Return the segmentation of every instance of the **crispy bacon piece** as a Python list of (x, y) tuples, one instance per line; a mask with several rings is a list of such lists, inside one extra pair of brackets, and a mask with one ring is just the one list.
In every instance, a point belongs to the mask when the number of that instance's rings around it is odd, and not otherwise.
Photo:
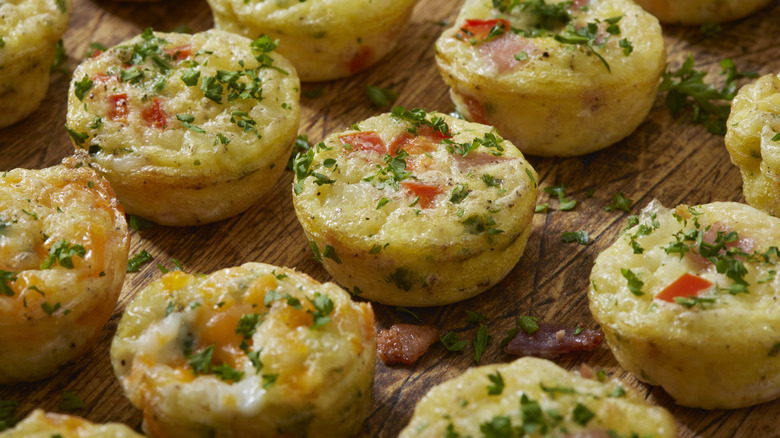
[(599, 347), (604, 340), (604, 334), (599, 330), (586, 329), (575, 335), (575, 329), (539, 322), (539, 328), (533, 335), (529, 335), (520, 329), (516, 336), (505, 348), (506, 353), (519, 356), (533, 356), (545, 358), (553, 358), (566, 353), (581, 351), (591, 351)]
[(423, 326), (404, 324), (394, 324), (388, 329), (381, 330), (377, 336), (377, 352), (381, 360), (386, 364), (390, 365), (398, 363), (408, 364), (412, 364), (418, 360), (439, 337), (439, 329), (428, 325)]

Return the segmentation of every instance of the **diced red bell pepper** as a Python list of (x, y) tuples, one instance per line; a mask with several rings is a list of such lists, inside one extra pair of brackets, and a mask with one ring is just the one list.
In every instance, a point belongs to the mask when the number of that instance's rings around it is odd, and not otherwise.
[(486, 20), (482, 19), (467, 19), (461, 28), (461, 32), (456, 33), (456, 37), (465, 41), (474, 41), (478, 43), (486, 39), (490, 33), (491, 29), (501, 22), (506, 32), (510, 29), (510, 23), (504, 19), (490, 19)]
[(414, 197), (419, 197), (418, 205), (424, 209), (431, 208), (434, 204), (435, 197), (440, 194), (444, 193), (440, 186), (413, 180), (405, 180), (401, 182), (401, 186)]
[(185, 45), (169, 48), (164, 50), (164, 53), (170, 56), (172, 60), (177, 61), (185, 59), (190, 56), (192, 47), (191, 44), (185, 44)]
[(160, 129), (165, 129), (167, 126), (167, 116), (162, 107), (160, 98), (154, 98), (151, 103), (151, 104), (144, 108), (141, 113), (142, 119), (151, 126)]
[(107, 96), (107, 102), (108, 106), (107, 111), (108, 118), (114, 121), (119, 120), (125, 120), (129, 113), (127, 97), (126, 93), (121, 93), (117, 94), (112, 94)]
[(670, 302), (675, 302), (674, 297), (683, 297), (698, 296), (698, 294), (712, 286), (711, 282), (703, 278), (693, 275), (689, 273), (685, 273), (669, 285), (654, 298)]
[(382, 139), (376, 132), (370, 131), (364, 131), (344, 135), (339, 137), (339, 138), (343, 144), (351, 144), (354, 150), (360, 150), (370, 152), (374, 152), (380, 155), (387, 153), (387, 149)]
[(366, 68), (371, 65), (374, 56), (373, 51), (370, 47), (362, 46), (359, 51), (357, 55), (346, 62), (346, 66), (350, 73), (350, 75), (358, 72)]

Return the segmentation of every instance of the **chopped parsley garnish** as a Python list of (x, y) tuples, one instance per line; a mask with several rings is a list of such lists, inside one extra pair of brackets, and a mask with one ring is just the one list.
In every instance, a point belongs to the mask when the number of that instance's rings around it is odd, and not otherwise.
[(623, 397), (626, 393), (626, 392), (622, 385), (618, 384), (610, 393), (608, 396), (614, 398), (618, 398)]
[(309, 242), (309, 246), (313, 253), (314, 259), (314, 260), (318, 262), (322, 262), (323, 259), (317, 244), (314, 241), (310, 240)]
[(539, 329), (539, 318), (530, 316), (519, 316), (516, 321), (516, 326), (524, 331), (527, 335), (531, 336), (536, 333)]
[(471, 191), (464, 185), (457, 185), (453, 190), (450, 197), (449, 201), (454, 204), (458, 204), (462, 202), (468, 195)]
[(254, 334), (258, 325), (263, 322), (264, 314), (252, 313), (241, 315), (238, 321), (237, 325), (235, 329), (235, 333), (242, 336), (245, 340), (251, 338)]
[(588, 407), (584, 405), (579, 402), (577, 402), (573, 411), (573, 420), (581, 426), (585, 426), (595, 415)]
[(475, 214), (460, 222), (465, 226), (467, 232), (471, 234), (477, 234), (486, 233), (489, 235), (496, 235), (504, 232), (503, 230), (496, 228), (496, 222), (492, 217), (485, 215), (477, 215)]
[(544, 187), (544, 192), (557, 197), (559, 202), (559, 209), (562, 211), (566, 211), (573, 210), (577, 204), (577, 200), (569, 200), (566, 196), (566, 186), (563, 182), (558, 186)]
[(293, 296), (288, 293), (283, 295), (279, 292), (275, 290), (270, 290), (265, 294), (264, 301), (264, 305), (267, 307), (271, 307), (274, 302), (285, 300), (287, 305), (296, 309), (303, 309), (299, 299)]
[[(257, 374), (260, 372), (264, 366), (264, 365), (260, 358), (260, 355), (262, 351), (262, 348), (256, 351), (248, 351), (248, 347), (246, 351), (248, 357), (253, 365)], [(246, 344), (241, 344), (244, 345)]]
[(50, 72), (54, 72), (58, 71), (64, 74), (68, 74), (67, 63), (68, 57), (63, 44), (63, 40), (59, 39), (55, 47), (55, 53), (53, 61), (50, 67)]
[(385, 108), (392, 104), (398, 98), (398, 94), (390, 88), (381, 88), (368, 84), (366, 86), (366, 95), (373, 105), (380, 108)]
[[(602, 50), (612, 35), (620, 35), (620, 30), (616, 23), (623, 17), (619, 16), (610, 18), (605, 20), (608, 25), (606, 30), (608, 35), (599, 35), (599, 19), (594, 22), (590, 22), (582, 27), (577, 27), (571, 22), (566, 28), (564, 33), (554, 35), (554, 39), (558, 42), (583, 47), (587, 53), (591, 53), (597, 57), (610, 74), (612, 69), (605, 59), (597, 49)], [(626, 52), (625, 47), (620, 46), (624, 48), (624, 54), (627, 56), (631, 51)]]
[(252, 118), (245, 112), (241, 111), (233, 111), (231, 114), (230, 122), (235, 123), (238, 127), (243, 129), (243, 132), (254, 132), (259, 139), (261, 139), (262, 135), (258, 133), (258, 132), (255, 126), (257, 122)]
[(190, 67), (185, 70), (181, 77), (182, 81), (188, 86), (195, 86), (200, 78), (200, 71)]
[(673, 298), (674, 302), (683, 306), (689, 309), (697, 305), (702, 309), (706, 309), (705, 304), (713, 304), (717, 300), (713, 297), (703, 297), (693, 296), (685, 297), (679, 296)]
[(144, 249), (143, 249), (131, 258), (128, 262), (126, 272), (130, 273), (133, 272), (137, 272), (141, 266), (147, 263), (153, 259), (152, 255)]
[(0, 294), (10, 297), (14, 295), (14, 290), (10, 287), (9, 282), (17, 281), (16, 272), (7, 271), (0, 269)]
[(50, 249), (48, 257), (41, 265), (40, 269), (43, 270), (51, 268), (57, 261), (63, 267), (70, 269), (75, 268), (71, 257), (78, 256), (82, 258), (86, 255), (86, 250), (82, 245), (72, 244), (65, 239), (54, 244)]
[(287, 170), (294, 170), (294, 160), (301, 154), (305, 155), (311, 147), (311, 146), (308, 140), (308, 135), (302, 134), (297, 136), (295, 140), (293, 145), (293, 149), (287, 164)]
[(487, 326), (480, 323), (480, 325), (475, 338), (473, 342), (474, 350), (474, 356), (473, 356), (475, 363), (479, 364), (481, 358), (488, 343), (492, 340), (492, 336), (488, 334)]
[(501, 180), (496, 178), (491, 175), (487, 174), (483, 175), (482, 174), (481, 180), (489, 187), (500, 187), (501, 183)]
[(420, 125), (424, 125), (431, 126), (436, 131), (440, 132), (445, 137), (449, 138), (451, 136), (448, 124), (441, 117), (435, 116), (428, 120), (428, 114), (425, 110), (418, 108), (408, 110), (404, 107), (396, 106), (392, 110), (392, 116), (408, 121), (412, 123), (412, 128), (408, 129), (409, 132), (416, 133)]
[(397, 311), (405, 313), (410, 315), (416, 319), (417, 321), (421, 321), (421, 320), (418, 314), (405, 307), (400, 306), (396, 306), (394, 309)]
[(77, 146), (82, 147), (85, 142), (89, 137), (89, 134), (76, 131), (72, 129), (65, 123), (65, 128), (71, 138), (76, 144)]
[(569, 243), (576, 242), (581, 245), (587, 245), (589, 242), (589, 234), (585, 231), (581, 230), (574, 232), (562, 232), (561, 237), (564, 242)]
[(16, 412), (20, 405), (19, 401), (11, 400), (0, 400), (0, 432), (11, 428), (15, 426), (18, 421), (16, 417)]
[(82, 101), (86, 95), (94, 86), (94, 82), (85, 74), (81, 81), (77, 82), (74, 82), (74, 93), (79, 100)]
[(205, 374), (210, 374), (212, 370), (211, 362), (216, 344), (212, 344), (199, 352), (187, 356), (189, 366), (190, 366), (194, 375)]
[(62, 399), (59, 405), (59, 409), (67, 411), (81, 409), (86, 407), (86, 403), (74, 393), (66, 391), (62, 393)]
[(618, 193), (612, 195), (612, 203), (602, 208), (606, 211), (623, 210), (621, 211), (630, 212), (633, 200), (625, 197), (622, 191)]
[(385, 166), (377, 165), (377, 170), (375, 174), (363, 179), (362, 181), (371, 182), (374, 187), (380, 189), (388, 185), (399, 191), (399, 182), (411, 176), (411, 172), (406, 171), (406, 162), (407, 152), (403, 150), (399, 150), (395, 157), (388, 154), (383, 155)]
[(341, 264), (341, 261), (337, 254), (335, 250), (335, 248), (328, 244), (325, 248), (322, 254), (323, 257), (332, 259), (334, 261), (339, 264)]
[(387, 197), (383, 197), (378, 203), (376, 207), (376, 210), (379, 210), (389, 202), (389, 200)]
[(153, 227), (155, 223), (147, 219), (134, 215), (127, 215), (127, 220), (128, 224), (133, 230), (138, 231), (142, 231), (147, 230)]
[(333, 311), (334, 304), (328, 295), (315, 292), (315, 296), (314, 300), (307, 298), (312, 305), (314, 306), (315, 310), (313, 313), (314, 320), (314, 324), (310, 329), (314, 329), (328, 323), (330, 320), (329, 314)]
[(466, 310), (466, 321), (469, 323), (479, 323), (486, 320), (487, 318), (486, 316), (478, 312), (473, 311), (469, 310)]
[(492, 384), (487, 386), (488, 395), (498, 395), (502, 394), (505, 384), (502, 375), (497, 369), (495, 374), (490, 374), (487, 376)]
[(221, 364), (221, 365), (213, 367), (213, 373), (223, 381), (228, 381), (239, 382), (243, 378), (244, 372), (237, 371), (229, 365), (225, 363)]
[(464, 340), (460, 340), (458, 336), (455, 332), (451, 331), (445, 334), (441, 333), (440, 336), (440, 341), (444, 346), (447, 350), (452, 352), (461, 351), (469, 345), (469, 341)]
[(502, 156), (504, 151), (504, 150), (501, 144), (504, 140), (493, 133), (489, 132), (484, 134), (483, 138), (474, 138), (473, 142), (461, 143), (457, 143), (448, 139), (444, 139), (442, 143), (447, 144), (446, 150), (451, 153), (456, 153), (464, 157), (470, 152), (475, 150), (479, 147), (482, 146), (488, 149), (491, 154), (495, 156)]
[(197, 133), (202, 134), (206, 132), (205, 130), (199, 127), (192, 124), (195, 119), (195, 117), (191, 115), (187, 114), (177, 114), (176, 117), (181, 123), (185, 127)]
[(279, 374), (275, 373), (276, 374), (265, 374), (261, 375), (263, 383), (262, 386), (265, 390), (273, 386), (276, 382), (278, 378)]
[(644, 284), (630, 269), (621, 268), (621, 274), (627, 281), (627, 285), (630, 292), (636, 296), (641, 296), (645, 294), (641, 290)]
[(51, 315), (61, 307), (61, 303), (59, 302), (58, 302), (53, 305), (51, 303), (47, 302), (43, 302), (41, 305), (42, 310), (48, 315)]

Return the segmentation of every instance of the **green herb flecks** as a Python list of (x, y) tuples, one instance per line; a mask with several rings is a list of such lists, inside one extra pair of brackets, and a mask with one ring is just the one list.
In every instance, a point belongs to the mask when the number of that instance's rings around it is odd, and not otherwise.
[(133, 272), (137, 272), (141, 266), (149, 262), (153, 259), (152, 255), (143, 248), (141, 251), (128, 260), (126, 272), (130, 273)]
[(70, 269), (74, 268), (72, 257), (77, 256), (83, 258), (86, 254), (86, 250), (82, 245), (76, 244), (72, 244), (65, 240), (61, 240), (53, 245), (50, 249), (47, 259), (42, 263), (40, 269), (42, 270), (49, 269), (54, 266), (57, 262), (63, 267)]

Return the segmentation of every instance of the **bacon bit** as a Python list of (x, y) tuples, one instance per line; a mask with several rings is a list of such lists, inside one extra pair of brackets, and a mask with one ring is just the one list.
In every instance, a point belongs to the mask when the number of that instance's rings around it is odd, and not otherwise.
[(346, 66), (350, 73), (353, 74), (358, 72), (370, 66), (373, 61), (374, 54), (372, 49), (367, 46), (362, 46), (358, 54), (350, 60), (346, 62)]
[(505, 31), (509, 30), (511, 26), (507, 20), (503, 19), (490, 19), (486, 20), (480, 19), (466, 19), (464, 26), (461, 27), (461, 32), (455, 33), (455, 38), (468, 42), (473, 40), (475, 44), (477, 44), (483, 41), (489, 34), (492, 28), (496, 26), (499, 22), (503, 24)]
[(435, 206), (435, 197), (445, 192), (440, 186), (412, 180), (404, 180), (399, 184), (408, 192), (409, 192), (412, 198), (417, 198), (419, 195), (419, 200), (417, 204), (424, 209), (430, 208)]
[(192, 47), (191, 44), (184, 45), (163, 50), (166, 55), (170, 56), (173, 61), (177, 61), (186, 59), (190, 56)]
[(468, 117), (471, 121), (484, 124), (489, 124), (485, 107), (477, 99), (470, 96), (463, 96), (465, 102), (467, 107)]
[(112, 94), (107, 96), (107, 101), (108, 107), (107, 114), (110, 119), (114, 121), (119, 120), (125, 121), (129, 113), (127, 96), (124, 92), (119, 94)]
[(698, 296), (700, 292), (704, 291), (711, 287), (713, 283), (703, 278), (687, 273), (685, 273), (676, 280), (670, 284), (654, 298), (672, 303), (674, 303), (674, 297), (683, 297)]
[(381, 155), (387, 153), (387, 149), (381, 138), (376, 132), (370, 131), (359, 132), (340, 136), (339, 138), (343, 144), (351, 144), (354, 151), (355, 149), (368, 152), (373, 152)]
[(439, 332), (435, 327), (428, 325), (423, 326), (404, 324), (394, 324), (388, 329), (381, 330), (377, 336), (377, 352), (381, 360), (386, 364), (390, 365), (398, 363), (408, 364), (407, 365), (415, 363), (428, 349), (432, 344), (438, 340)]
[[(597, 349), (604, 340), (604, 334), (599, 330), (584, 329), (579, 335), (574, 335), (575, 329), (568, 328), (540, 322), (538, 330), (530, 336), (522, 330), (519, 330), (515, 338), (511, 340), (505, 348), (506, 353), (519, 356), (535, 356), (545, 358), (553, 358), (562, 354), (580, 351), (589, 351)], [(562, 330), (566, 333), (560, 339), (555, 335)]]
[(154, 98), (151, 104), (142, 110), (141, 115), (144, 121), (152, 127), (159, 129), (167, 129), (167, 116), (161, 106), (161, 98)]
[(506, 33), (501, 36), (478, 46), (478, 50), (482, 56), (489, 59), (496, 67), (498, 73), (501, 74), (511, 70), (520, 65), (525, 65), (528, 61), (521, 61), (515, 58), (515, 55), (525, 52), (530, 57), (533, 53), (537, 51), (537, 47), (531, 40), (512, 33)]
[(587, 379), (594, 379), (597, 375), (597, 374), (594, 369), (587, 364), (586, 363), (582, 363), (579, 370), (580, 376)]

